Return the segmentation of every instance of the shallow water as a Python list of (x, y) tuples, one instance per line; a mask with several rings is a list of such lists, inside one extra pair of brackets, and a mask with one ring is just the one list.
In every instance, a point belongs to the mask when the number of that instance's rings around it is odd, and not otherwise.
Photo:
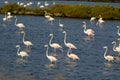
[[(96, 21), (92, 24), (91, 25), (88, 19), (79, 19), (63, 18), (55, 18), (55, 20), (52, 25), (48, 22), (46, 18), (37, 16), (17, 16), (18, 20), (18, 22), (22, 22), (25, 26), (24, 30), (26, 34), (25, 40), (30, 40), (33, 44), (33, 46), (31, 46), (31, 49), (29, 53), (28, 51), (29, 57), (23, 59), (17, 55), (17, 50), (15, 46), (19, 44), (21, 46), (21, 50), (25, 50), (25, 46), (22, 41), (22, 37), (23, 35), (19, 33), (18, 34), (19, 30), (14, 24), (15, 19), (14, 17), (11, 21), (3, 22), (2, 19), (5, 15), (0, 15), (1, 20), (0, 21), (0, 73), (0, 78), (3, 80), (55, 80), (114, 80), (112, 79), (119, 80), (120, 78), (120, 62), (119, 58), (120, 59), (117, 55), (117, 53), (112, 51), (113, 44), (110, 42), (118, 40), (116, 39), (120, 37), (117, 34), (117, 25), (120, 25), (120, 21), (112, 20), (105, 20), (103, 27), (99, 27), (95, 25)], [(49, 44), (50, 37), (49, 36), (50, 32), (54, 34), (53, 42), (59, 43), (63, 48), (64, 52), (63, 53), (59, 50), (56, 50), (57, 54), (56, 58), (58, 59), (58, 62), (53, 65), (51, 65), (45, 54), (46, 52), (46, 48), (44, 48), (44, 44)], [(65, 30), (67, 33), (67, 42), (70, 42), (74, 44), (77, 48), (78, 49), (73, 49), (72, 52), (80, 57), (80, 58), (81, 59), (76, 62), (71, 62), (71, 61), (67, 56), (67, 52), (68, 48), (64, 45), (63, 39), (64, 41), (64, 36), (62, 32)], [(82, 22), (84, 21), (88, 22), (87, 23), (87, 28), (92, 28), (95, 32), (95, 37), (93, 40), (85, 41), (84, 38), (86, 36), (83, 32)], [(106, 45), (107, 45), (109, 49), (109, 54), (114, 56), (118, 58), (113, 63), (109, 63), (104, 59), (103, 55), (105, 50), (102, 47)], [(60, 19), (62, 24), (64, 24), (64, 28), (62, 28), (58, 27), (58, 25), (59, 19)], [(53, 53), (53, 48), (49, 47), (49, 54)]]

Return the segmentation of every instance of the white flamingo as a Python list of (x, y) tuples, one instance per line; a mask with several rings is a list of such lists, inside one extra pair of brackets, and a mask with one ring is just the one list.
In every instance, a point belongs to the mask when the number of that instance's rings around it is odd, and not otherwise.
[(106, 46), (102, 47), (106, 49), (104, 53), (104, 57), (106, 61), (107, 60), (109, 62), (114, 60), (114, 57), (109, 55), (106, 55), (108, 50), (108, 47)]
[(24, 46), (25, 44), (28, 50), (29, 46), (32, 46), (33, 45), (32, 42), (28, 41), (25, 41), (25, 32), (24, 31), (20, 32), (23, 33), (23, 40)]
[(83, 23), (84, 33), (91, 37), (94, 37), (94, 30), (91, 29), (87, 29), (86, 26), (86, 22), (84, 21)]
[(101, 17), (97, 20), (99, 21), (95, 24), (97, 25), (101, 27), (102, 27), (103, 23), (105, 22), (102, 18), (100, 14), (99, 16)]
[(77, 49), (75, 45), (71, 43), (67, 43), (66, 40), (66, 31), (63, 31), (64, 37), (64, 43), (66, 46), (67, 47), (71, 49)]
[(45, 13), (45, 18), (49, 19), (50, 17), (50, 15), (46, 12), (48, 11), (44, 11)]
[(49, 49), (48, 45), (44, 45), (45, 48), (46, 46), (46, 56), (52, 64), (53, 64), (53, 63), (58, 61), (56, 57), (48, 55), (48, 49)]
[(18, 28), (22, 30), (25, 26), (23, 23), (17, 23), (17, 17), (15, 15), (16, 21), (15, 19), (15, 24)]
[(11, 12), (7, 12), (7, 20), (10, 21), (13, 16), (12, 17)]
[(50, 47), (54, 48), (55, 53), (56, 51), (56, 49), (62, 49), (62, 47), (57, 43), (51, 43), (53, 38), (53, 34), (49, 34), (50, 37), (51, 35), (51, 38), (49, 42)]
[(116, 44), (116, 42), (114, 41), (111, 43), (114, 44), (113, 49), (113, 51), (118, 52), (120, 55), (120, 46), (117, 47)]
[(60, 19), (59, 22), (59, 27), (63, 28), (64, 25), (61, 23), (60, 24)]
[(91, 17), (90, 22), (92, 23), (96, 18), (97, 17)]
[(50, 16), (50, 18), (48, 18), (48, 21), (52, 24), (53, 24), (54, 18)]
[(20, 51), (20, 45), (16, 45), (16, 48), (18, 48), (17, 53), (17, 55), (23, 58), (23, 57), (27, 57), (28, 56), (27, 52), (23, 51)]
[(7, 16), (5, 12), (5, 18), (4, 16), (3, 21), (7, 21)]
[(67, 52), (67, 56), (74, 61), (77, 60), (81, 59), (75, 54), (71, 53), (70, 54), (70, 49), (71, 51), (70, 47)]
[(120, 35), (120, 26), (117, 26), (118, 30), (117, 33), (119, 37)]

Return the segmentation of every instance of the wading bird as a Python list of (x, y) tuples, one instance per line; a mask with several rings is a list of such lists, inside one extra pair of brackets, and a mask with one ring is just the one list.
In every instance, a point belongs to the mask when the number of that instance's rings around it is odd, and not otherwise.
[(27, 57), (28, 56), (27, 52), (23, 51), (20, 51), (20, 45), (16, 45), (16, 48), (18, 48), (17, 53), (17, 55), (23, 58), (23, 57)]
[(58, 61), (56, 57), (49, 55), (48, 54), (48, 49), (49, 49), (48, 45), (44, 45), (45, 48), (46, 46), (46, 56), (49, 60), (51, 63), (52, 65), (53, 63)]
[(61, 32), (64, 34), (64, 43), (66, 46), (67, 47), (70, 49), (77, 49), (75, 45), (71, 43), (67, 43), (66, 40), (66, 31)]
[(49, 42), (50, 47), (54, 48), (54, 52), (56, 52), (56, 49), (62, 49), (62, 47), (57, 43), (51, 43), (53, 38), (53, 34), (49, 34), (49, 35), (51, 38)]
[(81, 59), (75, 54), (71, 53), (70, 54), (70, 49), (71, 51), (70, 47), (67, 52), (67, 56), (74, 61), (77, 60)]
[(92, 25), (92, 23), (96, 18), (95, 17), (91, 17), (90, 21), (91, 23)]
[(59, 27), (63, 28), (64, 26), (62, 23), (61, 24), (59, 19)]
[(31, 47), (33, 45), (32, 42), (28, 41), (25, 41), (25, 32), (24, 31), (20, 32), (23, 33), (23, 40), (24, 46), (25, 44), (28, 50), (30, 45)]
[(84, 20), (83, 23), (84, 33), (88, 35), (89, 37), (93, 38), (94, 36), (94, 30), (90, 29), (87, 29), (86, 26), (86, 22)]
[(104, 53), (104, 57), (106, 61), (107, 60), (109, 62), (114, 60), (114, 57), (110, 55), (106, 55), (108, 50), (108, 47), (106, 46), (102, 47), (106, 49)]
[(118, 52), (120, 55), (120, 46), (116, 46), (116, 42), (114, 41), (111, 43), (114, 44), (113, 49), (113, 51)]
[(23, 23), (17, 23), (17, 17), (15, 15), (16, 20), (15, 21), (15, 26), (16, 26), (21, 30), (23, 30), (24, 26), (25, 27)]
[(118, 30), (117, 33), (119, 37), (120, 35), (120, 26), (117, 26)]

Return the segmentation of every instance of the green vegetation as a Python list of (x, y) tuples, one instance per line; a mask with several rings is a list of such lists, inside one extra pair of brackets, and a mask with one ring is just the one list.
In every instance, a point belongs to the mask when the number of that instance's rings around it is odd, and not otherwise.
[(6, 4), (8, 5), (4, 5), (1, 9), (0, 7), (0, 13), (3, 14), (7, 12), (11, 12), (12, 14), (19, 15), (31, 15), (40, 16), (44, 16), (45, 12), (43, 11), (46, 11), (51, 14), (53, 14), (50, 16), (60, 17), (64, 17), (79, 18), (89, 18), (94, 16), (95, 17), (99, 18), (99, 14), (100, 15), (105, 19), (113, 19), (120, 20), (120, 7), (115, 7), (108, 5), (101, 5), (103, 6), (97, 5), (92, 6), (82, 5), (76, 5), (60, 4), (56, 4), (48, 8), (27, 8), (20, 6), (19, 6), (16, 4)]

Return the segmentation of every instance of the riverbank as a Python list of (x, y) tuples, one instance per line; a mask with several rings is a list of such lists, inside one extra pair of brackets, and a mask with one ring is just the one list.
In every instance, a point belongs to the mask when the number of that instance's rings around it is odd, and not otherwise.
[(1, 7), (0, 10), (0, 14), (5, 14), (7, 12), (11, 12), (11, 14), (18, 15), (30, 15), (39, 16), (43, 16), (45, 15), (45, 11), (49, 13), (50, 13), (51, 16), (58, 17), (62, 17), (77, 18), (82, 18), (86, 19), (95, 16), (93, 17), (99, 18), (99, 14), (100, 16), (101, 14), (102, 18), (112, 20), (120, 20), (120, 7), (115, 7), (108, 5), (101, 5), (103, 6), (97, 5), (92, 6), (82, 5), (77, 5), (61, 4), (57, 4), (50, 6), (46, 8), (32, 8), (20, 6), (15, 3), (13, 4), (7, 4)]

